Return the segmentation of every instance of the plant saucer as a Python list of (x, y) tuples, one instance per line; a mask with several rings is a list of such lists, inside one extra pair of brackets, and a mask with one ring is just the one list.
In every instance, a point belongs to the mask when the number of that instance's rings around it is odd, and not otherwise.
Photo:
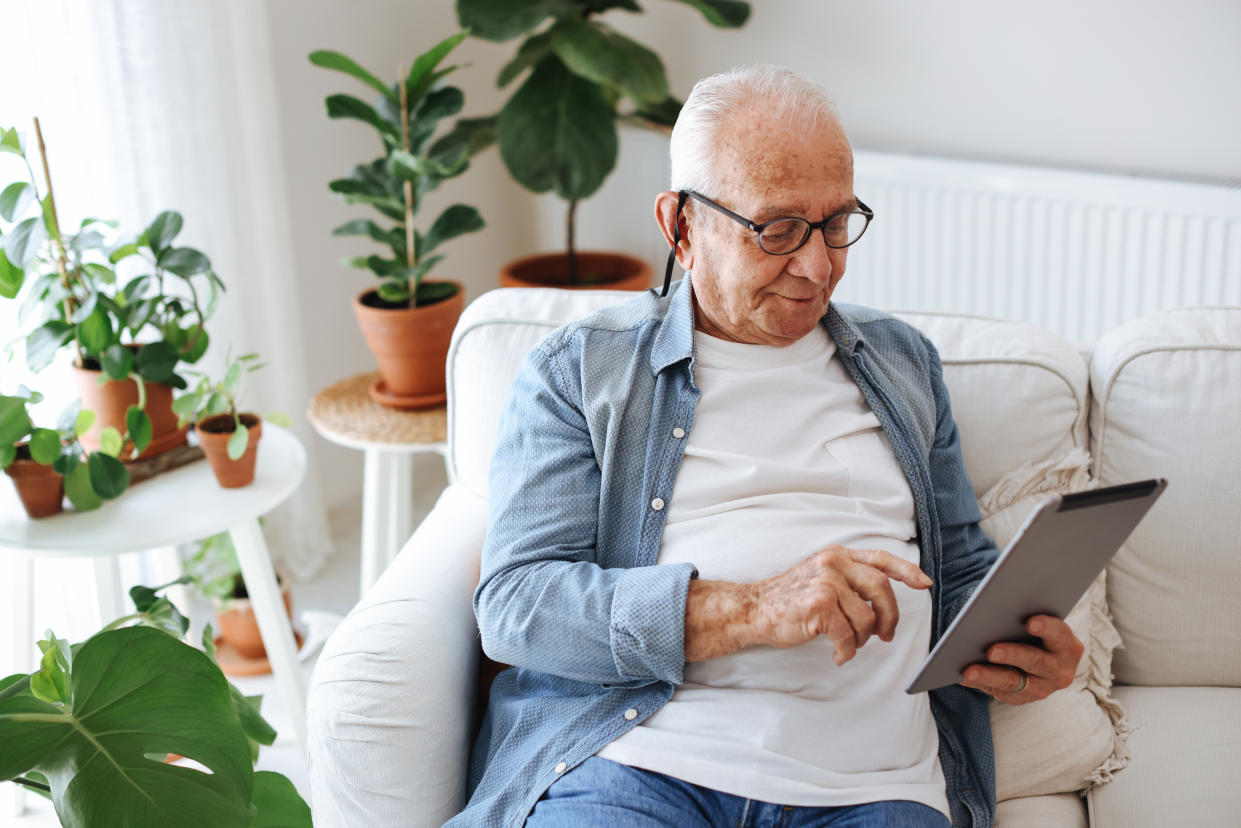
[(406, 410), (433, 407), (441, 404), (446, 401), (447, 396), (445, 391), (430, 394), (418, 395), (400, 395), (389, 391), (384, 380), (380, 378), (368, 387), (368, 393), (371, 399), (387, 407)]

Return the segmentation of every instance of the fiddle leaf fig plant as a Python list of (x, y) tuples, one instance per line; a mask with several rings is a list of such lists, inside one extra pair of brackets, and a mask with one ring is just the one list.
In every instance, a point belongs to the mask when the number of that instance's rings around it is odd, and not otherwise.
[[(253, 770), (258, 744), (271, 744), (276, 734), (258, 713), (256, 697), (245, 697), (226, 680), (212, 656), (182, 641), (189, 624), (156, 590), (138, 586), (131, 593), (138, 611), (110, 625), (83, 643), (72, 645), (50, 632), (38, 643), (42, 656), (36, 672), (0, 678), (0, 778), (51, 797), (63, 827), (78, 828), (121, 824), (138, 828), (173, 825), (195, 828), (270, 825), (310, 828), (310, 810), (287, 779), (278, 774)], [(171, 753), (196, 761), (204, 770), (163, 761)]]
[(425, 196), (446, 180), (457, 177), (467, 169), (470, 156), (487, 144), (488, 123), (464, 121), (436, 142), (431, 140), (441, 120), (459, 113), (465, 99), (460, 89), (440, 82), (458, 66), (438, 67), (465, 36), (464, 31), (440, 42), (414, 60), (406, 76), (389, 85), (345, 55), (324, 49), (308, 55), (312, 64), (349, 75), (379, 94), (372, 104), (347, 94), (334, 94), (325, 99), (328, 117), (359, 120), (373, 129), (380, 140), (382, 156), (354, 167), (349, 177), (331, 181), (328, 187), (347, 203), (366, 205), (397, 226), (362, 217), (335, 228), (333, 235), (364, 235), (388, 248), (391, 256), (369, 255), (346, 259), (347, 266), (370, 270), (381, 282), (377, 290), (381, 307), (423, 306), (454, 296), (457, 286), (443, 282), (423, 282), (430, 270), (444, 258), (435, 252), (443, 242), (483, 228), (484, 223), (476, 208), (458, 203), (445, 208), (424, 233), (414, 227), (414, 219)]
[[(536, 193), (552, 191), (568, 202), (566, 237), (571, 283), (578, 283), (575, 250), (575, 213), (578, 202), (596, 192), (615, 166), (618, 146), (617, 120), (665, 131), (675, 124), (682, 103), (670, 94), (663, 63), (657, 54), (598, 19), (608, 9), (642, 12), (635, 0), (456, 0), (458, 22), (477, 37), (499, 42), (525, 37), (515, 56), (502, 69), (496, 82), (501, 89), (528, 72), (527, 77), (503, 106), (496, 120), (496, 138), (502, 160), (517, 183)], [(715, 27), (740, 28), (749, 18), (750, 4), (739, 0), (679, 0), (697, 9)]]
[[(232, 434), (228, 440), (227, 451), (229, 459), (236, 461), (244, 454), (249, 444), (249, 430), (243, 422), (239, 405), (244, 393), (245, 376), (266, 367), (257, 353), (244, 354), (233, 361), (230, 348), (226, 356), (226, 367), (221, 379), (214, 379), (204, 373), (196, 371), (186, 371), (191, 375), (200, 378), (193, 389), (173, 401), (172, 409), (179, 417), (179, 428), (188, 422), (198, 423), (205, 418), (227, 413), (233, 421)], [(292, 420), (286, 413), (270, 412), (262, 415), (263, 419), (286, 428), (292, 425)]]

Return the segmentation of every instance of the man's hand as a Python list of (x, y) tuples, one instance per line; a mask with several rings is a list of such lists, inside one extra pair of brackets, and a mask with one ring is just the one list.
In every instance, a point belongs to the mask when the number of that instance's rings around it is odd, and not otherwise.
[(686, 661), (691, 662), (715, 658), (757, 643), (790, 648), (825, 634), (835, 645), (835, 664), (845, 664), (874, 633), (886, 642), (892, 639), (900, 615), (891, 581), (898, 580), (917, 590), (931, 587), (931, 580), (914, 564), (881, 550), (856, 550), (835, 544), (821, 550), (784, 573), (754, 584), (730, 584), (725, 582), (691, 581), (686, 614), (685, 639)]
[[(1065, 622), (1053, 616), (1037, 615), (1027, 620), (1026, 629), (1032, 635), (1042, 639), (1043, 647), (1013, 642), (1003, 642), (992, 645), (987, 652), (988, 664), (973, 664), (965, 670), (962, 685), (982, 691), (1005, 703), (1017, 705), (1040, 700), (1069, 685), (1073, 680), (1077, 666), (1084, 652), (1084, 646)], [(1027, 682), (1022, 686), (1023, 676)]]

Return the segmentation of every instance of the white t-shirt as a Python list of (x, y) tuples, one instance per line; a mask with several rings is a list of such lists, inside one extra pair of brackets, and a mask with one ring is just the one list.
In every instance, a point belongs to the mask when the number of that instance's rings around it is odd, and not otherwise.
[[(692, 561), (703, 579), (751, 583), (783, 572), (829, 544), (884, 550), (918, 565), (913, 495), (876, 417), (845, 370), (826, 331), (821, 327), (786, 348), (735, 343), (695, 332), (695, 379), (702, 392), (667, 512), (659, 563)], [(872, 637), (845, 666), (833, 665), (834, 644), (824, 636), (794, 648), (750, 647), (721, 658), (686, 665), (685, 680), (667, 704), (641, 724), (600, 751), (599, 756), (743, 797), (787, 805), (836, 806), (897, 799), (918, 801), (949, 815), (944, 778), (938, 760), (938, 735), (926, 694), (908, 695), (902, 691), (928, 652), (931, 614), (930, 594), (892, 581), (901, 616), (892, 643)]]

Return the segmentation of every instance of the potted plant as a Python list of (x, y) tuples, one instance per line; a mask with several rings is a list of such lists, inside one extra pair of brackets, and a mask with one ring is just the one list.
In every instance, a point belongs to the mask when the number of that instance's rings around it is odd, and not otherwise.
[(256, 353), (245, 354), (232, 361), (231, 348), (226, 356), (226, 366), (222, 379), (214, 380), (202, 372), (187, 370), (187, 374), (200, 377), (195, 387), (172, 403), (172, 409), (179, 419), (179, 425), (194, 422), (199, 444), (211, 465), (220, 486), (224, 488), (239, 488), (250, 484), (254, 479), (258, 445), (261, 436), (263, 419), (284, 427), (291, 425), (291, 418), (286, 414), (275, 412), (262, 415), (237, 410), (243, 396), (245, 376), (264, 367)]
[(32, 518), (46, 517), (61, 512), (65, 495), (80, 512), (97, 508), (106, 500), (119, 496), (129, 485), (130, 473), (116, 457), (127, 436), (113, 430), (104, 437), (105, 446), (87, 454), (79, 439), (91, 426), (95, 418), (92, 412), (80, 409), (80, 402), (75, 401), (62, 412), (54, 429), (34, 426), (27, 406), (40, 402), (41, 395), (23, 388), (14, 396), (0, 395), (0, 465), (11, 478), (27, 513)]
[(349, 177), (332, 181), (328, 187), (347, 203), (366, 205), (397, 226), (381, 226), (369, 218), (353, 220), (333, 230), (334, 235), (365, 235), (387, 248), (391, 256), (373, 254), (346, 259), (347, 265), (368, 270), (382, 282), (358, 295), (353, 307), (367, 343), (377, 359), (381, 377), (370, 389), (371, 398), (396, 409), (436, 406), (445, 400), (444, 369), (451, 335), (464, 304), (464, 287), (456, 281), (428, 281), (427, 274), (444, 256), (433, 253), (443, 242), (484, 227), (477, 209), (460, 203), (445, 208), (424, 234), (414, 227), (414, 218), (425, 196), (443, 182), (464, 172), (477, 141), (460, 129), (431, 142), (440, 121), (461, 111), (463, 92), (440, 81), (457, 67), (436, 68), (464, 37), (464, 33), (445, 39), (414, 60), (407, 74), (392, 84), (385, 83), (349, 58), (334, 51), (315, 51), (308, 57), (313, 64), (345, 73), (379, 92), (373, 106), (351, 95), (333, 94), (326, 99), (328, 117), (358, 119), (377, 131), (383, 154), (372, 162), (355, 166)]
[[(600, 21), (598, 14), (612, 8), (641, 11), (633, 0), (512, 0), (500, 4), (489, 0), (457, 0), (458, 21), (476, 36), (498, 42), (526, 36), (515, 57), (502, 68), (496, 85), (503, 88), (528, 70), (528, 76), (507, 101), (496, 118), (496, 137), (501, 157), (514, 180), (535, 193), (553, 191), (567, 202), (565, 253), (543, 254), (512, 262), (500, 273), (503, 286), (645, 289), (650, 286), (651, 270), (644, 261), (619, 253), (578, 253), (575, 243), (575, 216), (578, 202), (596, 192), (615, 165), (618, 145), (617, 120), (666, 131), (674, 124), (682, 103), (670, 96), (663, 63), (655, 53)], [(738, 28), (749, 18), (750, 4), (736, 0), (681, 0), (698, 9), (712, 25)], [(552, 24), (539, 30), (550, 17)]]
[[(215, 615), (220, 647), (226, 653), (221, 659), (227, 671), (239, 665), (233, 653), (248, 661), (266, 660), (266, 652), (230, 534), (222, 532), (198, 541), (192, 554), (185, 562), (185, 574), (199, 594), (211, 601)], [(292, 618), (291, 595), (289, 589), (282, 584), (281, 594), (286, 611)]]
[(72, 349), (74, 371), (85, 407), (97, 414), (93, 428), (81, 436), (84, 447), (98, 449), (105, 428), (149, 435), (140, 450), (142, 456), (160, 453), (185, 442), (185, 435), (171, 411), (172, 389), (187, 387), (176, 371), (180, 363), (195, 363), (206, 351), (209, 339), (203, 324), (213, 311), (223, 287), (208, 258), (198, 250), (172, 244), (184, 221), (177, 211), (162, 211), (138, 236), (118, 240), (111, 236), (117, 222), (87, 218), (71, 233), (60, 226), (43, 139), (35, 120), (46, 191), (41, 194), (21, 135), (14, 129), (0, 129), (0, 150), (20, 157), (25, 164), (29, 179), (12, 182), (0, 193), (0, 220), (12, 224), (0, 240), (0, 296), (16, 300), (25, 287), (19, 319), (28, 331), (25, 337), (26, 362), (32, 371), (44, 370), (63, 347)]
[[(190, 626), (182, 614), (154, 589), (138, 585), (130, 591), (138, 611), (112, 623), (83, 643), (73, 645), (50, 632), (38, 643), (42, 656), (38, 671), (0, 678), (0, 781), (10, 781), (53, 800), (60, 823), (67, 828), (124, 825), (139, 828), (174, 825), (186, 828), (272, 825), (311, 828), (311, 812), (290, 781), (279, 773), (254, 770), (260, 745), (271, 745), (277, 733), (259, 713), (259, 696), (246, 697), (225, 678), (215, 660), (209, 625), (203, 637), (204, 652), (183, 640)], [(203, 769), (164, 763), (176, 754), (195, 760)]]

